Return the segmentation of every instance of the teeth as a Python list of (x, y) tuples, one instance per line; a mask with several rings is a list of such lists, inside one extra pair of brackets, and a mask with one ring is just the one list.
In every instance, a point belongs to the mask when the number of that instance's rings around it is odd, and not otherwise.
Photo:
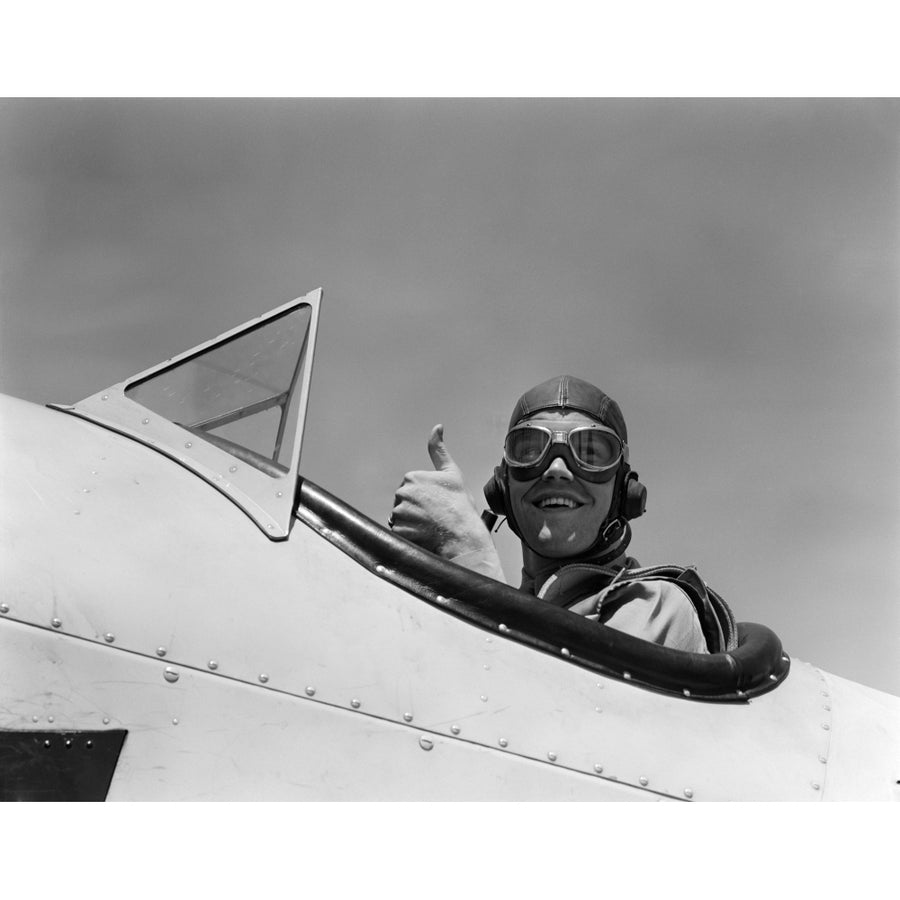
[(540, 501), (539, 506), (540, 508), (557, 507), (561, 506), (575, 509), (577, 505), (573, 500), (560, 497), (551, 497)]

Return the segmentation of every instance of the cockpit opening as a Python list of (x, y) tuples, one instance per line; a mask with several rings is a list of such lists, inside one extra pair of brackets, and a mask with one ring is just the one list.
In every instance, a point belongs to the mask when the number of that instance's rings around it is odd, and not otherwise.
[(305, 479), (300, 486), (297, 518), (375, 574), (423, 600), (478, 627), (635, 686), (698, 701), (743, 702), (777, 687), (787, 676), (791, 665), (776, 634), (761, 624), (737, 623), (737, 648), (728, 651), (705, 654), (684, 652), (653, 643), (595, 622), (441, 558), (408, 542)]

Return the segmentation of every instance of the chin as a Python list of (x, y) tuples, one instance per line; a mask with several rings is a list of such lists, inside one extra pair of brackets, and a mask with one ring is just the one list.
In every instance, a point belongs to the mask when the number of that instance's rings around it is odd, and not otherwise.
[(580, 544), (568, 545), (561, 547), (556, 544), (556, 542), (551, 542), (551, 546), (546, 547), (542, 547), (540, 542), (536, 542), (532, 546), (537, 548), (539, 555), (552, 559), (563, 559), (580, 556), (589, 548)]
[(568, 541), (563, 537), (551, 536), (549, 540), (541, 540), (539, 536), (543, 523), (538, 528), (530, 528), (522, 532), (528, 535), (528, 544), (533, 551), (544, 557), (552, 559), (562, 559), (578, 556), (586, 552), (592, 542), (576, 539)]

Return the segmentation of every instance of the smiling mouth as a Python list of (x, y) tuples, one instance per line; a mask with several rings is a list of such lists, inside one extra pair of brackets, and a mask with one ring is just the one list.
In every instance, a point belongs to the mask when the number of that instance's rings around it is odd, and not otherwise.
[(561, 497), (545, 497), (534, 504), (541, 510), (554, 509), (578, 509), (582, 504), (572, 499)]

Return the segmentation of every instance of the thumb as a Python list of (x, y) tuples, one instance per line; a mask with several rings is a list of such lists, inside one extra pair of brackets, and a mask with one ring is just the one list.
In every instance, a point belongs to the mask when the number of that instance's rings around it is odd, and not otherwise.
[(432, 430), (428, 440), (428, 452), (435, 469), (439, 471), (445, 471), (458, 470), (457, 466), (449, 452), (444, 445), (443, 432), (443, 424), (438, 424)]

